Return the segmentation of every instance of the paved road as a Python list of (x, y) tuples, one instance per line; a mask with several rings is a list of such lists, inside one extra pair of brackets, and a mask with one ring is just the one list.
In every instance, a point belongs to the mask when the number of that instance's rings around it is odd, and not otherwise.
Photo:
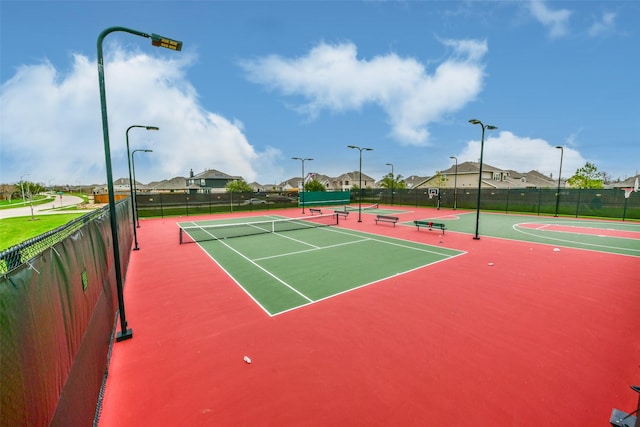
[[(55, 200), (51, 202), (37, 205), (33, 205), (33, 215), (64, 213), (75, 213), (80, 211), (68, 210), (62, 210), (59, 208), (77, 205), (83, 202), (82, 198), (76, 196), (66, 195), (59, 196), (56, 196)], [(4, 218), (24, 216), (32, 216), (32, 211), (30, 206), (20, 207), (0, 210), (0, 219)]]

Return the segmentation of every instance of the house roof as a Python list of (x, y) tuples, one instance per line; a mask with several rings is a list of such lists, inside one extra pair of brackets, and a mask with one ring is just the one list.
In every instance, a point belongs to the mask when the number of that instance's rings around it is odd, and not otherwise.
[[(346, 180), (353, 181), (360, 180), (360, 172), (358, 171), (354, 171), (352, 172), (348, 172), (341, 175), (333, 179), (340, 181), (341, 179), (342, 181)], [(362, 174), (361, 176), (363, 181), (375, 181), (374, 179), (367, 175), (363, 173)]]
[(213, 169), (208, 169), (198, 174), (195, 174), (191, 179), (242, 179), (238, 176), (232, 176), (217, 170)]
[(175, 177), (170, 179), (161, 181), (152, 182), (147, 185), (147, 188), (154, 190), (168, 190), (185, 189), (187, 188), (186, 183), (188, 178), (182, 177)]

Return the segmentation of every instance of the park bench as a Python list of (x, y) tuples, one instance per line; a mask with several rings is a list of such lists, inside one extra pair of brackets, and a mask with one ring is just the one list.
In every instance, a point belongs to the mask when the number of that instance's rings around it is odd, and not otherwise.
[(420, 226), (422, 226), (427, 228), (430, 230), (434, 228), (438, 228), (442, 229), (443, 235), (446, 228), (445, 224), (432, 222), (433, 221), (421, 220), (414, 220), (414, 222), (419, 232)]
[(393, 224), (395, 228), (395, 224), (398, 222), (399, 218), (394, 216), (381, 215), (377, 215), (375, 220), (376, 224), (380, 221), (381, 222), (388, 222), (393, 223)]
[(349, 211), (343, 210), (334, 210), (334, 213), (338, 215), (339, 216), (341, 216), (346, 219), (348, 217), (349, 213)]
[(318, 214), (321, 215), (322, 213), (321, 209), (317, 208), (310, 208), (309, 210), (312, 215), (314, 214)]

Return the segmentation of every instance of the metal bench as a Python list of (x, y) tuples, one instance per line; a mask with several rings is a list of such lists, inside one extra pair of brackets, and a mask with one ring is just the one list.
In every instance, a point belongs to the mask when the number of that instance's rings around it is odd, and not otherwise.
[(431, 221), (423, 220), (415, 220), (413, 221), (419, 232), (420, 226), (422, 226), (427, 228), (430, 230), (434, 228), (439, 228), (443, 231), (443, 235), (446, 228), (445, 224), (441, 223), (436, 223)]
[(317, 208), (310, 208), (309, 210), (312, 215), (314, 214), (318, 214), (321, 215), (322, 213), (321, 209)]
[(395, 224), (398, 222), (399, 218), (394, 216), (381, 215), (377, 215), (375, 220), (376, 224), (380, 221), (381, 222), (386, 222), (393, 223), (393, 224), (395, 228)]
[(348, 217), (349, 213), (349, 211), (343, 210), (334, 210), (334, 213), (346, 219)]

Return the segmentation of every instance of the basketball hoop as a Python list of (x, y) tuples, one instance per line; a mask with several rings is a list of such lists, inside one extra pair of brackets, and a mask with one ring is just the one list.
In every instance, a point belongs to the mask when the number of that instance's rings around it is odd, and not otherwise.
[(627, 199), (629, 198), (631, 193), (638, 190), (636, 190), (631, 187), (627, 188), (623, 188), (621, 189), (625, 191), (625, 198)]

